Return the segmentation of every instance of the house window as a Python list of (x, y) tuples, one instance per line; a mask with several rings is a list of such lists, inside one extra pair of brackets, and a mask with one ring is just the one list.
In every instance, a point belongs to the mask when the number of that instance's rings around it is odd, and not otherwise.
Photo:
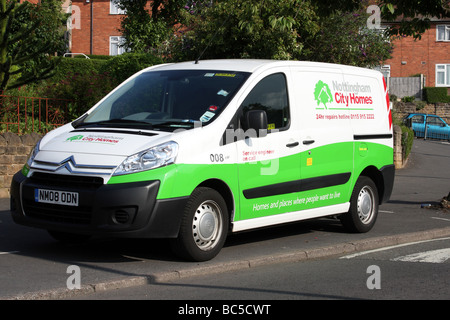
[(126, 14), (126, 11), (122, 9), (119, 8), (117, 4), (118, 0), (110, 0), (110, 14)]
[(125, 37), (119, 36), (111, 36), (110, 39), (110, 55), (113, 56), (119, 55), (125, 52), (126, 51), (123, 45), (125, 41)]
[(450, 25), (438, 25), (437, 28), (437, 41), (450, 41)]
[(437, 64), (436, 67), (436, 86), (450, 86), (450, 64)]

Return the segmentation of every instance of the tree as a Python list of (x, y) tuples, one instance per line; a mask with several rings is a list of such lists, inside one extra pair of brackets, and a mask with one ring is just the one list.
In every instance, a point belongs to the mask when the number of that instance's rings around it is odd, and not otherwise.
[[(369, 16), (358, 0), (359, 11), (348, 12), (330, 11), (313, 1), (285, 0), (281, 1), (269, 0), (261, 1), (255, 0), (249, 1), (229, 0), (218, 2), (212, 7), (205, 10), (194, 21), (194, 25), (184, 37), (176, 53), (180, 56), (179, 60), (196, 59), (200, 56), (204, 59), (211, 58), (247, 58), (311, 60), (367, 67), (377, 65), (382, 61), (390, 57), (392, 48), (384, 34), (367, 28), (367, 20)], [(348, 8), (355, 8), (352, 3)]]
[(212, 7), (206, 9), (191, 22), (192, 24), (181, 40), (180, 44), (175, 53), (178, 59), (197, 59), (200, 55), (202, 59), (213, 58), (255, 58), (278, 59), (292, 59), (297, 57), (303, 49), (303, 43), (298, 40), (318, 31), (318, 26), (316, 22), (316, 15), (310, 2), (298, 0), (267, 0), (263, 1), (257, 0), (242, 1), (238, 0), (217, 1)]
[(57, 59), (50, 59), (49, 54), (53, 54), (60, 49), (62, 51), (63, 37), (63, 31), (61, 28), (67, 18), (61, 12), (61, 0), (49, 0), (40, 5), (34, 5), (28, 2), (24, 2), (20, 4), (13, 0), (0, 0), (0, 91), (16, 88), (32, 82), (50, 77), (57, 63)]
[(383, 31), (367, 28), (367, 20), (369, 16), (364, 8), (359, 9), (361, 10), (350, 12), (338, 12), (334, 13), (329, 16), (321, 18), (319, 22), (320, 27), (320, 31), (316, 34), (311, 35), (305, 42), (305, 48), (302, 54), (302, 58), (306, 60), (311, 60), (324, 62), (335, 63), (365, 67), (372, 67), (389, 58), (393, 48), (388, 36)]
[(128, 51), (139, 53), (144, 53), (157, 50), (174, 32), (174, 26), (180, 23), (182, 16), (181, 11), (187, 0), (154, 0), (150, 2), (147, 0), (117, 0), (118, 7), (126, 11), (127, 15), (122, 19), (120, 31), (126, 39), (123, 45)]
[[(127, 39), (126, 46), (133, 51), (146, 52), (153, 50), (170, 49), (164, 52), (165, 57), (180, 60), (203, 58), (245, 58), (302, 59), (306, 58), (323, 61), (338, 62), (356, 65), (369, 66), (388, 57), (391, 49), (389, 43), (384, 40), (382, 34), (364, 28), (368, 16), (363, 11), (374, 1), (364, 0), (323, 0), (319, 1), (305, 0), (250, 0), (246, 1), (238, 0), (118, 0), (128, 13), (122, 24), (122, 31)], [(449, 17), (450, 11), (448, 1), (436, 0), (378, 0), (382, 20), (391, 23), (385, 35), (411, 35), (417, 38), (430, 26), (430, 17)], [(327, 39), (320, 33), (326, 28), (334, 36)], [(346, 22), (352, 33), (343, 34)], [(334, 45), (332, 39), (339, 36)], [(336, 48), (345, 47), (339, 53)], [(359, 36), (355, 35), (362, 29)]]

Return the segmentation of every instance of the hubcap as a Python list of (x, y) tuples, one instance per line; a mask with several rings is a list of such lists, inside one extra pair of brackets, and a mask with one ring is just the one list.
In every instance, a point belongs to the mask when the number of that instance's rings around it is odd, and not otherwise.
[(195, 213), (192, 226), (193, 232), (193, 237), (196, 244), (200, 249), (205, 250), (209, 250), (215, 247), (217, 243), (217, 241), (221, 236), (222, 224), (221, 215), (221, 211), (219, 205), (215, 202), (211, 200), (207, 200), (200, 205), (197, 209)]
[(367, 187), (362, 188), (359, 194), (358, 199), (358, 216), (361, 222), (365, 224), (366, 224), (370, 223), (373, 217), (375, 208), (374, 199), (374, 195), (372, 189), (366, 186)]

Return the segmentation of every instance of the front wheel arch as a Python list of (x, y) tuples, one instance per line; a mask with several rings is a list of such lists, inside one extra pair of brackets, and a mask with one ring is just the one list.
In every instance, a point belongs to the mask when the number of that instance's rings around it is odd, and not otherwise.
[(229, 225), (229, 216), (227, 204), (221, 194), (212, 188), (204, 187), (197, 187), (189, 198), (184, 210), (181, 222), (179, 233), (177, 239), (171, 239), (171, 246), (174, 253), (181, 258), (193, 261), (205, 261), (210, 260), (218, 254), (224, 245), (227, 236)]

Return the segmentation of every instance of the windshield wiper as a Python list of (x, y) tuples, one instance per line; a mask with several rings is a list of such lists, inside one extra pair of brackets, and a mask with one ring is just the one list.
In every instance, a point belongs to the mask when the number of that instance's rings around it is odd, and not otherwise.
[(154, 123), (153, 125), (156, 127), (186, 127), (190, 128), (195, 127), (197, 122), (200, 123), (202, 122), (198, 121), (192, 120), (187, 119), (189, 120), (182, 120), (170, 121), (159, 123)]
[(139, 126), (140, 128), (143, 124), (144, 125), (146, 129), (153, 129), (153, 125), (152, 124), (148, 122), (135, 120), (125, 119), (109, 119), (111, 120), (106, 120), (94, 122), (82, 122), (78, 124), (77, 124), (76, 128), (83, 127), (97, 126), (101, 126), (120, 125), (118, 126), (130, 124), (137, 125), (141, 125)]

